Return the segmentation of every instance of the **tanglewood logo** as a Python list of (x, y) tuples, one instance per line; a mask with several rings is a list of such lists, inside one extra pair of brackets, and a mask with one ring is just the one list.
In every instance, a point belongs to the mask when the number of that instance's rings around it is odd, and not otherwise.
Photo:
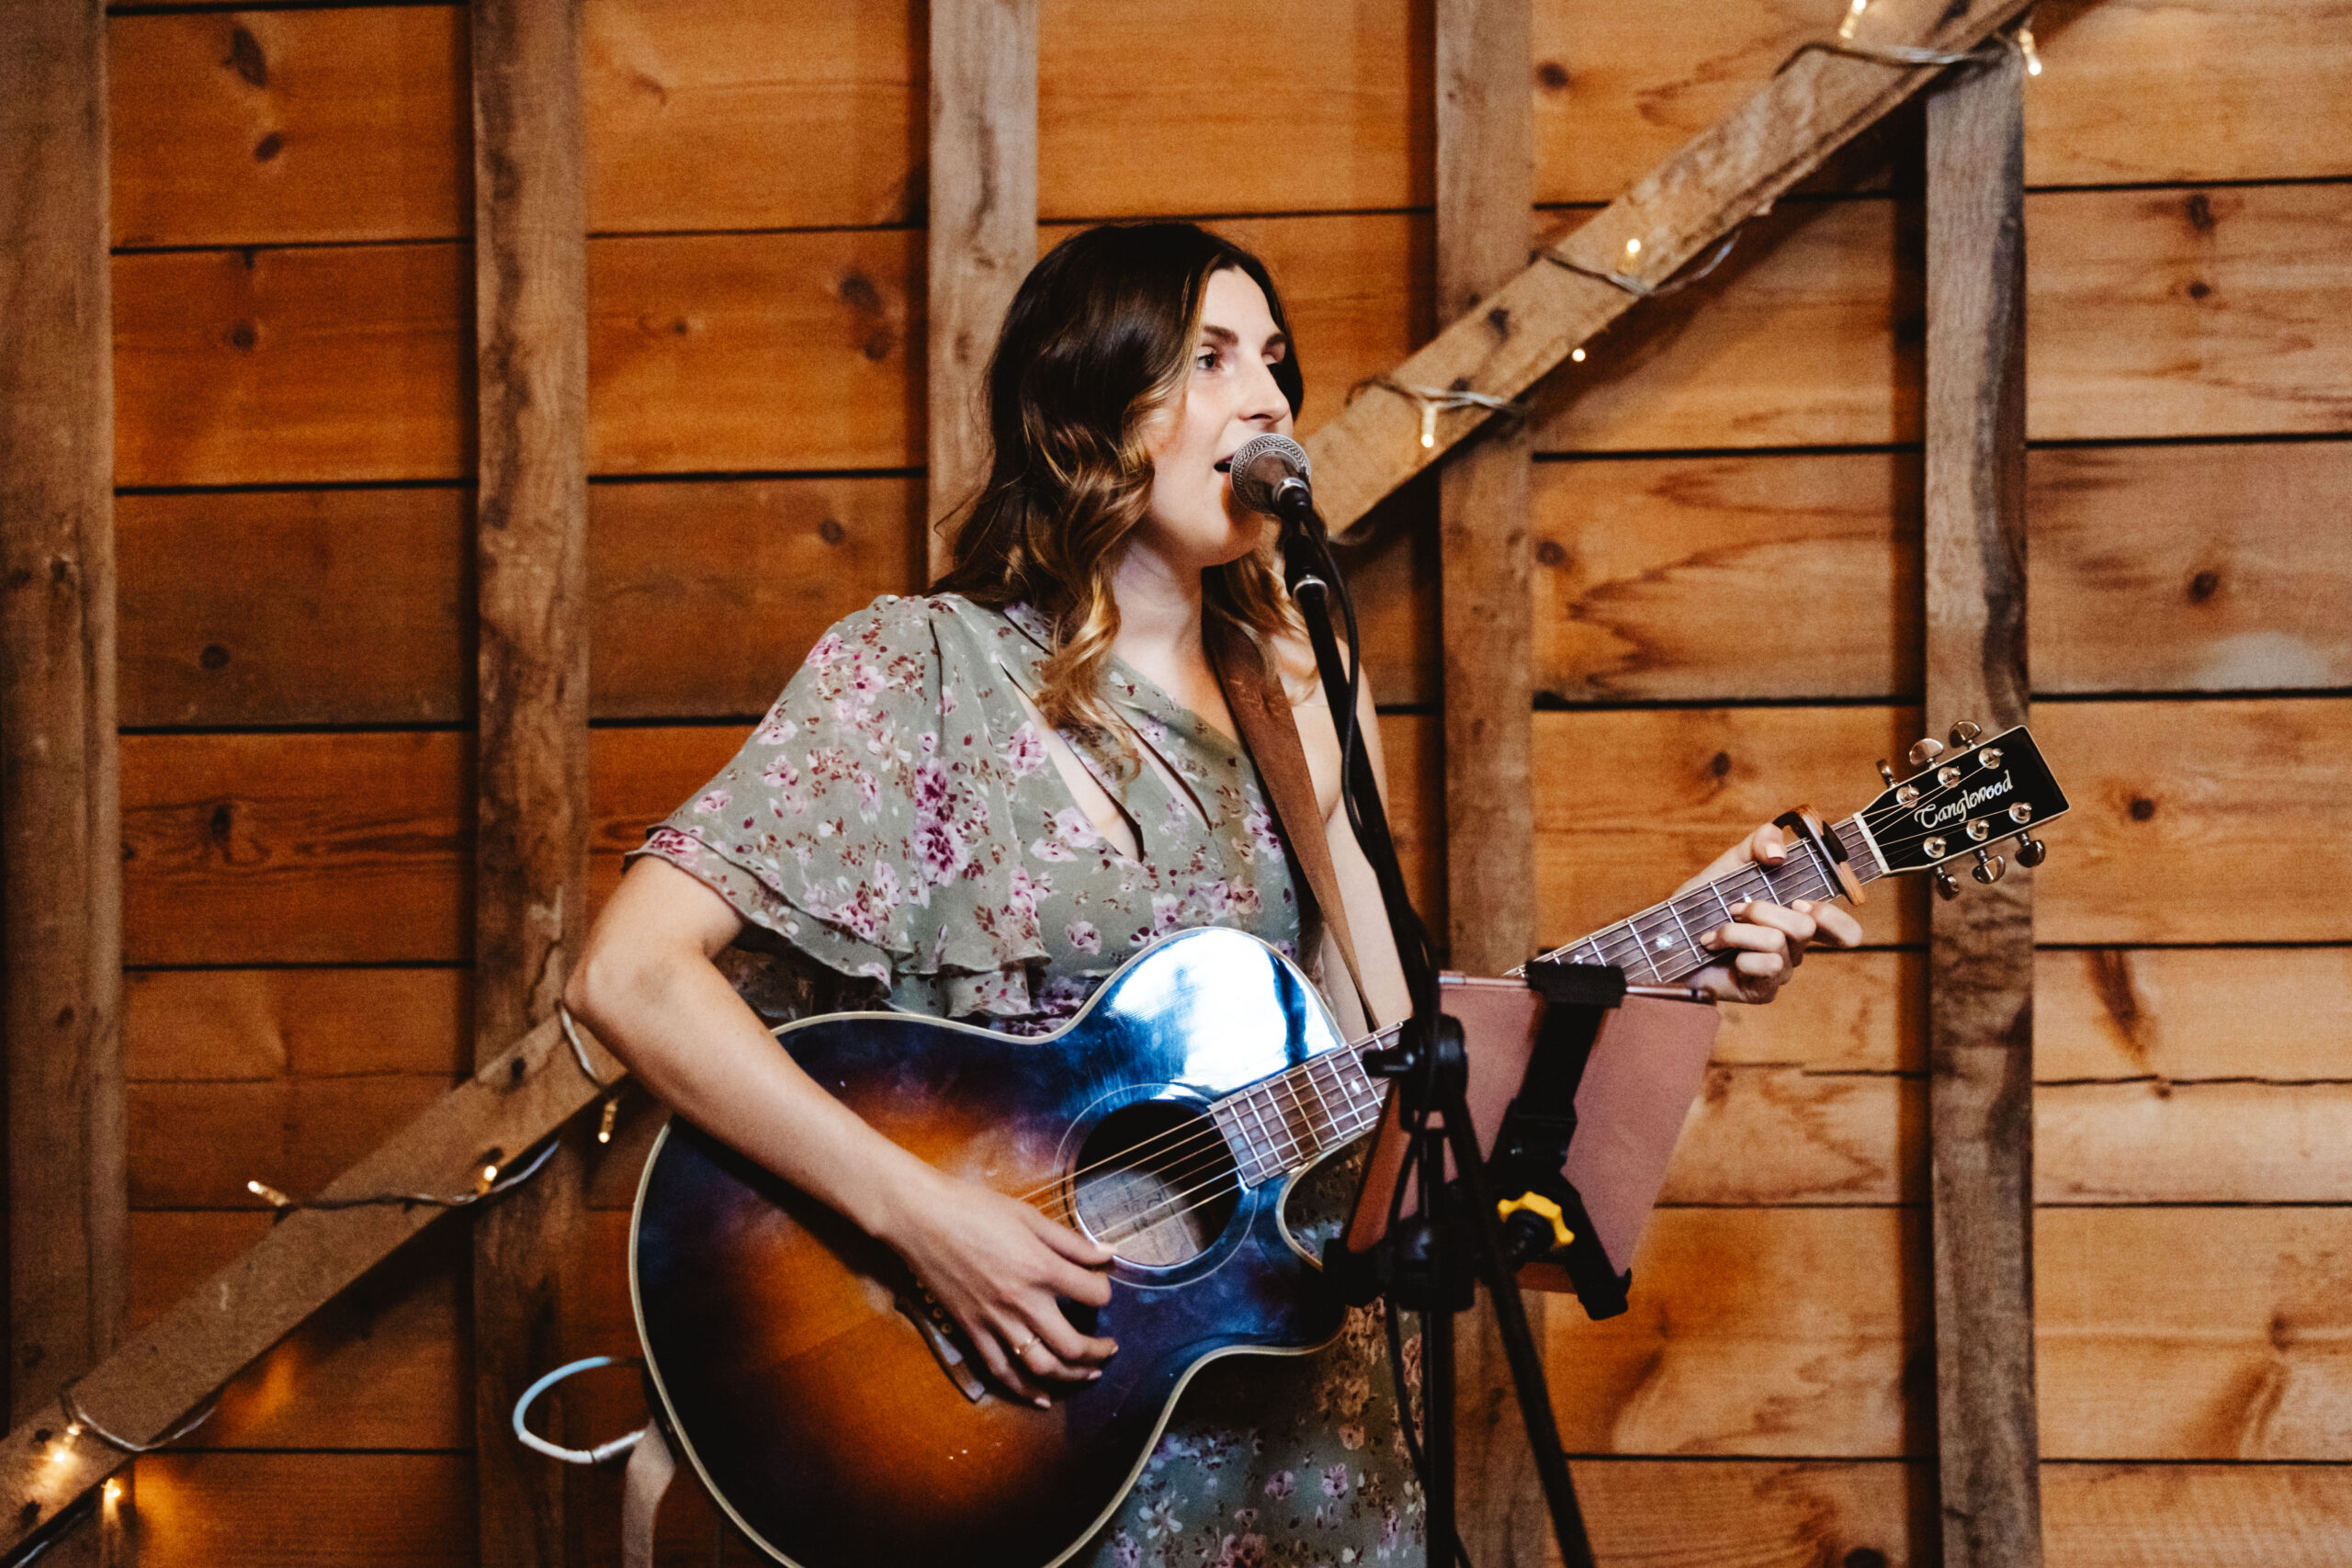
[(2012, 792), (2013, 784), (2009, 770), (2005, 770), (1997, 781), (1962, 791), (1959, 796), (1931, 807), (1924, 807), (1914, 812), (1915, 820), (1921, 829), (1932, 829), (1972, 815), (1979, 805)]

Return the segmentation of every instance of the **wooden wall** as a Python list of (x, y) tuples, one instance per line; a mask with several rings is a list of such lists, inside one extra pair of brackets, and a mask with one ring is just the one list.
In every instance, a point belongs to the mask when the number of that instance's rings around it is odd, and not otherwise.
[[(2029, 93), (2033, 661), (2040, 736), (2076, 803), (2040, 877), (2040, 1387), (2052, 1562), (2341, 1562), (2352, 1557), (2352, 1045), (2336, 1004), (2352, 982), (2352, 922), (2333, 886), (2348, 836), (2352, 574), (2352, 7), (2343, 0), (2064, 0), (2038, 14), (2048, 70)], [(315, 1187), (469, 1064), (470, 164), (465, 9), (439, 4), (225, 10), (141, 4), (111, 18), (133, 1314), (141, 1322), (267, 1225), (243, 1182)], [(918, 580), (922, 563), (923, 9), (794, 0), (588, 0), (594, 788), (599, 893), (642, 828), (707, 776), (831, 618)], [(1544, 935), (1557, 941), (1651, 900), (1742, 829), (1798, 801), (1849, 811), (1876, 791), (1870, 763), (1918, 734), (1922, 225), (1916, 116), (1877, 132), (1750, 231), (1713, 280), (1638, 313), (1544, 392), (1535, 428), (1539, 879)], [(1934, 1556), (1917, 897), (1886, 896), (1868, 910), (1871, 951), (1815, 964), (1781, 1006), (1733, 1019), (1622, 1319), (1554, 1312), (1554, 1387), (1605, 1558), (1656, 1562), (1922, 1563)], [(1204, 214), (1263, 253), (1286, 288), (1317, 420), (1433, 331), (1430, 8), (1415, 0), (1051, 4), (1040, 61), (1040, 243), (1090, 219)], [(392, 1261), (243, 1379), (187, 1450), (141, 1462), (138, 1497), (149, 1563), (464, 1563), (473, 1553), (466, 1249), (454, 1230)], [(1739, 98), (1841, 8), (1817, 0), (1538, 0), (1536, 235), (1561, 231)], [(1407, 846), (1442, 930), (1434, 487), (1396, 497), (1356, 560)], [(581, 1352), (629, 1348), (622, 1237), (650, 1112), (639, 1104), (592, 1172)], [(1236, 78), (1229, 39), (1247, 39), (1297, 83), (1281, 117)], [(571, 1402), (576, 1437), (615, 1432), (639, 1406), (619, 1377)], [(616, 1495), (599, 1478), (577, 1516), (582, 1562), (614, 1561)], [(707, 1560), (712, 1517), (690, 1496), (665, 1516), (673, 1561)]]

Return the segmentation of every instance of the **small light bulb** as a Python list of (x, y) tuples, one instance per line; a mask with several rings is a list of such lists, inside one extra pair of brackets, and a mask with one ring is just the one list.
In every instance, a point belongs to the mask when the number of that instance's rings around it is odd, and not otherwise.
[(62, 1465), (69, 1461), (70, 1454), (65, 1445), (61, 1443), (52, 1450), (50, 1458), (51, 1464)]
[(68, 1439), (78, 1438), (83, 1429), (78, 1422), (69, 1423), (65, 1430), (65, 1435)]
[(105, 1484), (104, 1495), (106, 1501), (111, 1504), (119, 1502), (123, 1495), (122, 1483), (118, 1480), (109, 1478)]
[(248, 1191), (268, 1201), (272, 1206), (282, 1209), (292, 1205), (292, 1200), (284, 1192), (256, 1179), (249, 1179), (246, 1186)]
[(600, 1115), (600, 1122), (597, 1134), (597, 1142), (601, 1145), (610, 1145), (616, 1125), (618, 1105), (618, 1095), (607, 1096), (604, 1102)]
[(1579, 347), (1572, 350), (1570, 357), (1573, 361), (1582, 363), (1587, 357), (1586, 352), (1583, 348)]
[(1637, 238), (1627, 240), (1625, 249), (1628, 255), (1634, 255), (1639, 254), (1642, 248), (1642, 242)]

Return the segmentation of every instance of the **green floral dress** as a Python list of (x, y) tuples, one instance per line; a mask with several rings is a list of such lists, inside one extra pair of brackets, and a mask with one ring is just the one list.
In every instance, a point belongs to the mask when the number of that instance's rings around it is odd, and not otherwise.
[[(1253, 767), (1235, 743), (1115, 660), (1104, 693), (1129, 729), (1134, 756), (1102, 737), (1064, 736), (1127, 819), (1140, 852), (1133, 859), (1103, 840), (1072, 798), (1019, 694), (1039, 692), (1051, 635), (1022, 606), (999, 614), (953, 595), (882, 599), (829, 630), (734, 760), (651, 835), (642, 850), (686, 871), (725, 897), (748, 924), (729, 969), (756, 1008), (861, 1006), (861, 986), (910, 1010), (1042, 1034), (1071, 1017), (1102, 981), (1160, 935), (1208, 924), (1249, 931), (1294, 958), (1305, 944), (1296, 886)], [(1072, 1562), (1104, 1566), (1338, 1564), (1420, 1558), (1421, 1500), (1406, 1459), (1377, 1306), (1351, 1312), (1339, 1340), (1312, 1357), (1227, 1357), (1206, 1365), (1187, 1389), (1133, 1493)], [(1341, 1158), (1302, 1179), (1287, 1209), (1293, 1233), (1316, 1251), (1337, 1234), (1354, 1162)]]

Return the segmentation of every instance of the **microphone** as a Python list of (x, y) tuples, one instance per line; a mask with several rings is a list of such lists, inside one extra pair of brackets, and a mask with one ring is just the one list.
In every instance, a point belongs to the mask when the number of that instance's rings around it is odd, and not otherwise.
[(1310, 484), (1311, 465), (1306, 451), (1296, 442), (1281, 434), (1266, 434), (1250, 438), (1237, 448), (1228, 465), (1234, 498), (1247, 508), (1294, 524), (1305, 524), (1314, 513)]

